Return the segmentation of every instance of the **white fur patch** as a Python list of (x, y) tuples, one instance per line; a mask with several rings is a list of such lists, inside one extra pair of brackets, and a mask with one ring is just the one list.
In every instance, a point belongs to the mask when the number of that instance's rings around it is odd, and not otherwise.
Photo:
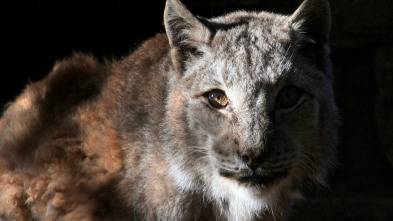
[(196, 184), (194, 175), (192, 173), (188, 173), (186, 169), (184, 168), (183, 168), (182, 164), (172, 163), (170, 166), (169, 172), (172, 177), (174, 178), (175, 182), (181, 189), (185, 191), (194, 189)]
[(228, 209), (226, 210), (222, 209), (221, 214), (227, 216), (228, 220), (240, 221), (243, 220), (252, 220), (264, 211), (271, 210), (274, 203), (274, 191), (269, 191), (265, 193), (263, 191), (252, 188), (241, 184), (234, 180), (229, 179), (221, 176), (217, 174), (212, 180), (210, 184), (210, 191), (212, 195), (213, 200), (219, 201), (224, 200), (228, 203)]

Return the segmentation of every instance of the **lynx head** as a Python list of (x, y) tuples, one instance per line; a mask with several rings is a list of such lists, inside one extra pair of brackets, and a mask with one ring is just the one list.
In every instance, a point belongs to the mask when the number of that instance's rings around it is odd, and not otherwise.
[(290, 16), (279, 15), (265, 12), (247, 12), (241, 11), (210, 19), (194, 16), (177, 0), (168, 0), (165, 12), (165, 26), (171, 48), (172, 70), (172, 83), (167, 106), (169, 131), (172, 140), (171, 157), (179, 160), (173, 160), (172, 171), (178, 182), (185, 189), (194, 187), (197, 182), (212, 183), (219, 189), (221, 184), (246, 189), (264, 196), (274, 189), (291, 188), (306, 179), (323, 184), (326, 171), (334, 160), (338, 116), (332, 89), (332, 75), (330, 68), (328, 41), (330, 26), (330, 9), (327, 0), (305, 0), (297, 10)]

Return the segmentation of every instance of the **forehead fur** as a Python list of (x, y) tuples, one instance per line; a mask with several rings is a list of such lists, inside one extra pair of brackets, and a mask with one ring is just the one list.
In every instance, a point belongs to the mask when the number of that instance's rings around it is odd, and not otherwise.
[(287, 24), (288, 17), (280, 15), (263, 12), (260, 13), (239, 11), (223, 16), (207, 20), (206, 21), (214, 33), (211, 38), (210, 50), (212, 58), (208, 59), (210, 64), (214, 63), (216, 64), (211, 66), (221, 66), (218, 68), (229, 75), (223, 73), (224, 80), (230, 81), (242, 79), (243, 81), (250, 77), (252, 81), (263, 78), (272, 80), (278, 77), (279, 74), (286, 71), (289, 67), (291, 52), (291, 31)]
[(220, 17), (209, 19), (209, 26), (213, 28), (216, 32), (212, 40), (212, 45), (221, 45), (222, 36), (225, 35), (227, 40), (233, 40), (228, 42), (238, 44), (240, 40), (245, 39), (249, 41), (254, 40), (252, 43), (256, 43), (256, 45), (265, 44), (289, 43), (290, 41), (290, 32), (288, 24), (288, 16), (284, 16), (265, 12), (258, 13), (252, 12), (239, 11), (232, 13)]

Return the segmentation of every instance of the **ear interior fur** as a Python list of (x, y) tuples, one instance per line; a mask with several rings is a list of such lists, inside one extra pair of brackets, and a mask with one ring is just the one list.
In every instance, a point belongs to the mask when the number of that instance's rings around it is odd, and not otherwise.
[(315, 41), (321, 40), (328, 41), (330, 31), (331, 21), (331, 17), (330, 8), (329, 4), (327, 0), (304, 0), (303, 2), (290, 18), (290, 22), (296, 26), (300, 26), (307, 36), (311, 38)]
[(307, 59), (314, 64), (315, 64), (322, 70), (326, 72), (327, 70), (329, 54), (328, 42), (331, 25), (331, 13), (329, 4), (327, 0), (304, 0), (303, 2), (288, 20), (288, 24), (295, 30), (295, 38), (296, 43), (299, 47), (299, 52)]
[(184, 68), (184, 63), (188, 60), (192, 59), (199, 56), (203, 53), (203, 47), (208, 44), (210, 33), (207, 27), (202, 24), (198, 19), (198, 18), (193, 15), (187, 9), (180, 1), (176, 0), (167, 0), (164, 15), (164, 22), (166, 31), (169, 41), (171, 47), (171, 51), (172, 61), (175, 68), (180, 73)]

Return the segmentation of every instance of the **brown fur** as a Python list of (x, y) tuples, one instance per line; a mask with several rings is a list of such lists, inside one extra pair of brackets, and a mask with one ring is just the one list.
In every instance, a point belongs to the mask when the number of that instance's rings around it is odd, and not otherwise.
[(118, 92), (112, 90), (114, 83), (121, 87), (109, 72), (108, 66), (99, 64), (95, 59), (88, 55), (76, 54), (73, 58), (65, 60), (56, 64), (49, 76), (42, 81), (31, 85), (8, 108), (0, 122), (1, 140), (1, 160), (0, 197), (0, 216), (8, 220), (28, 220), (29, 218), (51, 220), (74, 219), (95, 220), (96, 208), (101, 204), (97, 200), (97, 194), (114, 180), (122, 167), (122, 156), (120, 147), (121, 139), (107, 116), (110, 108), (114, 106), (114, 101), (112, 96)]
[[(153, 69), (154, 61), (167, 52), (169, 47), (166, 35), (160, 34), (143, 45), (129, 57), (119, 62), (108, 62), (102, 65), (90, 55), (76, 54), (71, 58), (57, 63), (48, 77), (41, 81), (30, 85), (6, 110), (0, 122), (0, 187), (0, 216), (6, 220), (27, 220), (31, 219), (60, 220), (89, 220), (117, 218), (121, 213), (110, 213), (115, 200), (114, 184), (121, 173), (123, 165), (122, 140), (119, 130), (122, 121), (114, 117), (122, 114), (116, 108), (121, 94), (128, 94), (136, 96), (130, 98), (134, 106), (144, 102), (138, 94), (148, 92), (164, 82), (161, 75), (144, 76), (143, 73), (133, 75), (133, 80), (126, 79), (127, 75), (134, 70)], [(165, 161), (154, 165), (155, 174), (148, 188), (157, 196), (166, 192), (168, 188), (159, 180), (166, 176)], [(126, 164), (132, 167), (138, 164), (138, 154), (134, 153), (135, 159), (127, 159)], [(124, 87), (128, 83), (147, 85), (144, 92), (136, 87)], [(155, 197), (147, 200), (153, 205), (159, 204), (162, 197)], [(157, 95), (151, 97), (151, 102), (163, 102), (163, 98)], [(132, 124), (145, 124), (136, 120)], [(164, 116), (152, 116), (158, 120)], [(113, 196), (105, 196), (105, 192)], [(147, 115), (141, 111), (140, 115)]]
[[(338, 115), (331, 86), (331, 73), (328, 58), (327, 39), (330, 28), (330, 10), (326, 0), (305, 0), (294, 16), (283, 16), (265, 12), (259, 13), (238, 12), (212, 19), (196, 18), (177, 0), (167, 0), (164, 20), (167, 34), (160, 34), (146, 42), (132, 54), (122, 60), (101, 63), (89, 55), (77, 54), (56, 64), (50, 74), (42, 81), (32, 84), (7, 108), (0, 121), (0, 220), (281, 220), (285, 218), (304, 181), (323, 183), (324, 178), (334, 159)], [(218, 92), (226, 94), (229, 104), (220, 108), (212, 104), (210, 94)], [(281, 92), (291, 87), (296, 89), (293, 95), (296, 102), (290, 105), (279, 99)], [(315, 9), (320, 3), (323, 7), (319, 10), (315, 16)]]

